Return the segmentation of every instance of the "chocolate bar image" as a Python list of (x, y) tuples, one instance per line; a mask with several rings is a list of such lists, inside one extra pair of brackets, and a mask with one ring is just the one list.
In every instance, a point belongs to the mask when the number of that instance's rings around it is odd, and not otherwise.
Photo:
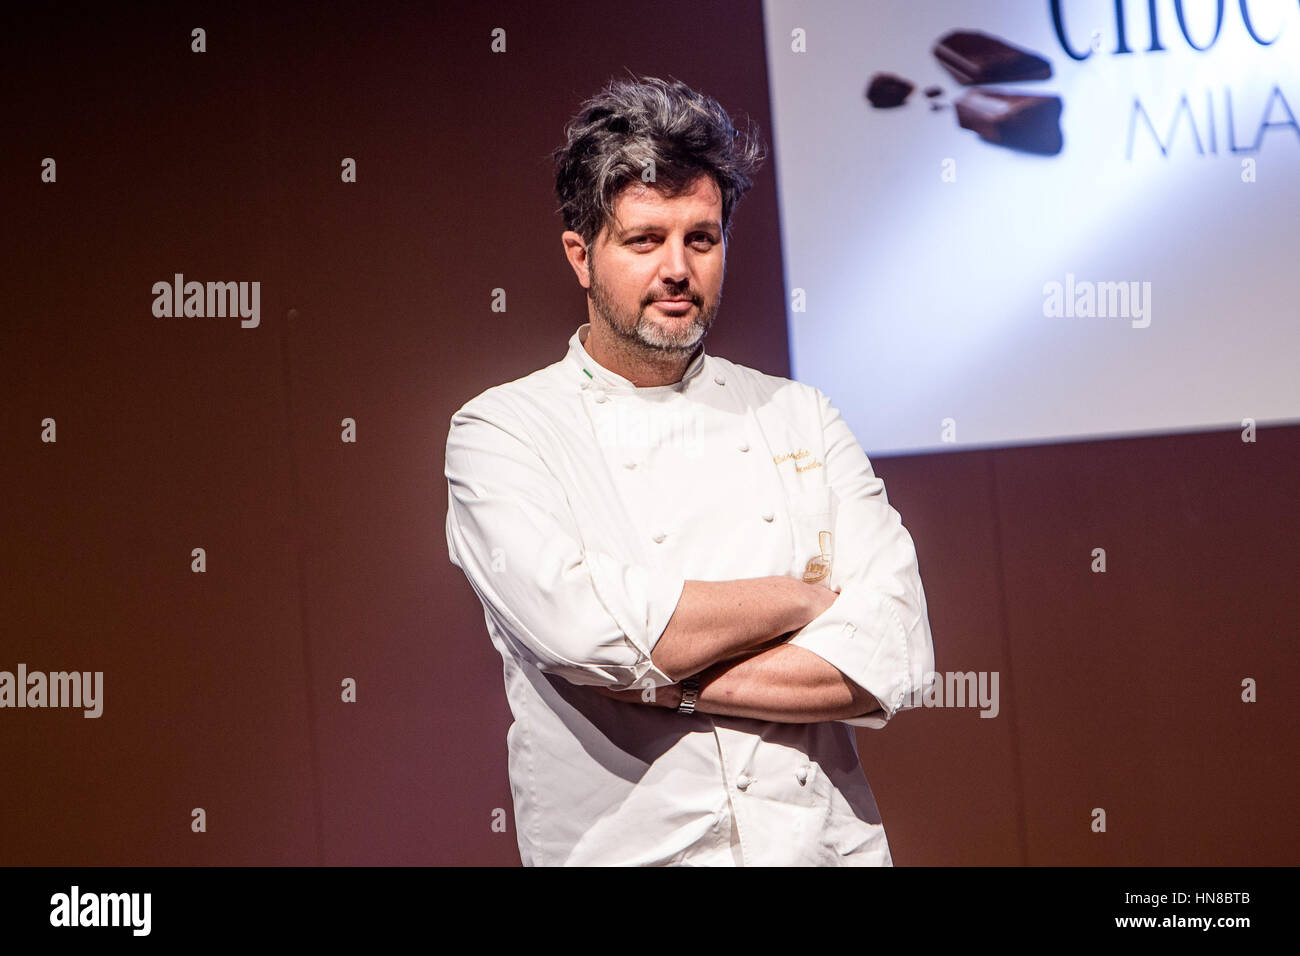
[(976, 31), (954, 31), (941, 38), (932, 52), (948, 72), (963, 85), (1010, 82), (1051, 78), (1052, 71), (1049, 61), (1033, 53), (1011, 45), (994, 36)]
[(913, 84), (903, 78), (893, 74), (885, 73), (876, 73), (872, 77), (865, 95), (874, 108), (893, 108), (901, 105), (914, 88)]
[(1062, 110), (1062, 100), (1056, 96), (1037, 96), (1001, 93), (983, 90), (969, 90), (955, 104), (959, 126), (975, 132), (986, 141), (1020, 151), (1044, 155), (1054, 155), (1062, 151), (1063, 141), (1059, 120)]

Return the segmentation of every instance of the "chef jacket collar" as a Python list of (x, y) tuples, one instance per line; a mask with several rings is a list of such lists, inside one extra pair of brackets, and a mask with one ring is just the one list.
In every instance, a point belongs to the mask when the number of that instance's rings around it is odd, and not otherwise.
[[(637, 387), (628, 379), (602, 366), (587, 352), (584, 343), (590, 329), (590, 323), (585, 323), (578, 328), (570, 339), (567, 359), (574, 367), (581, 387), (585, 387), (594, 381), (613, 391), (633, 391), (641, 395), (651, 395), (675, 390), (682, 391), (688, 383), (702, 372), (706, 355), (705, 348), (701, 343), (679, 382), (660, 386)], [(590, 379), (583, 371), (590, 372)]]

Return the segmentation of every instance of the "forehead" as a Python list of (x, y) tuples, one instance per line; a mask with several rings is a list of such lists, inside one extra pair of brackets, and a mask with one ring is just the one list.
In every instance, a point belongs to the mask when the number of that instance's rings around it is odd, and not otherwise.
[(672, 219), (694, 220), (698, 218), (719, 217), (721, 209), (721, 193), (716, 183), (710, 175), (702, 173), (691, 182), (686, 190), (671, 199), (651, 183), (630, 183), (616, 195), (613, 205), (615, 217), (619, 224), (629, 224), (648, 216), (657, 221)]

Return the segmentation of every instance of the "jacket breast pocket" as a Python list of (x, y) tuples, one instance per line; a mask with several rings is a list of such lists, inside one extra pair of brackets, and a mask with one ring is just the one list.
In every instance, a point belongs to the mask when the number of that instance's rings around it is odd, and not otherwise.
[(837, 500), (831, 488), (825, 485), (819, 487), (787, 493), (787, 501), (793, 541), (793, 573), (807, 583), (819, 583), (828, 586), (833, 565), (835, 520)]

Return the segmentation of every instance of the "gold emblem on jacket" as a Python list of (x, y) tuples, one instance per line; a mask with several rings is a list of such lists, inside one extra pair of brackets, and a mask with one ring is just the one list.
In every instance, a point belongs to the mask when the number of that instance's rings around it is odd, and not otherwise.
[(807, 583), (816, 583), (822, 581), (830, 574), (832, 561), (831, 544), (832, 535), (830, 531), (820, 531), (819, 538), (820, 555), (809, 560), (803, 573), (803, 580)]

